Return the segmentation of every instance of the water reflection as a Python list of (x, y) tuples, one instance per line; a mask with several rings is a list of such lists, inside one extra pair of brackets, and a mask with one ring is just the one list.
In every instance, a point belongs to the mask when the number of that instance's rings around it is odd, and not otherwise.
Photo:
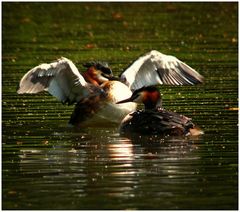
[[(210, 150), (205, 141), (207, 135), (195, 138), (169, 137), (132, 137), (130, 138), (120, 137), (116, 128), (88, 128), (83, 131), (74, 131), (64, 128), (60, 132), (45, 131), (43, 135), (50, 135), (45, 138), (33, 133), (26, 138), (16, 140), (17, 146), (13, 153), (5, 151), (4, 155), (9, 157), (16, 166), (13, 172), (5, 172), (4, 184), (8, 190), (3, 192), (5, 195), (5, 199), (11, 199), (13, 195), (21, 200), (22, 206), (17, 205), (16, 208), (37, 208), (47, 209), (59, 207), (69, 209), (69, 201), (73, 202), (72, 209), (97, 209), (98, 204), (93, 206), (89, 203), (96, 199), (104, 201), (107, 199), (112, 206), (105, 205), (106, 209), (117, 209), (113, 202), (122, 200), (127, 208), (143, 208), (155, 201), (155, 206), (160, 204), (168, 208), (172, 208), (176, 205), (175, 198), (170, 202), (165, 199), (169, 197), (176, 197), (181, 194), (181, 197), (201, 194), (207, 186), (212, 189), (212, 181), (205, 177), (208, 172), (212, 170), (220, 170), (214, 165), (219, 163), (216, 152), (211, 149), (218, 146), (212, 144)], [(210, 153), (215, 152), (215, 156), (211, 160), (211, 166), (207, 169), (202, 169), (202, 164), (208, 162)], [(45, 198), (46, 192), (48, 195), (54, 195), (55, 203)], [(5, 170), (12, 165), (5, 162), (3, 165)], [(22, 183), (14, 184), (16, 177), (20, 179)], [(141, 199), (147, 195), (149, 196), (144, 204)], [(217, 180), (214, 187), (219, 186)], [(9, 161), (6, 157), (4, 161)], [(126, 206), (126, 201), (130, 204)], [(42, 204), (42, 208), (38, 206)]]
[[(198, 150), (197, 142), (190, 139), (168, 138), (133, 138), (130, 139), (116, 136), (104, 137), (100, 139), (86, 139), (83, 133), (81, 136), (77, 135), (68, 135), (70, 140), (66, 139), (66, 134), (64, 142), (55, 135), (55, 140), (51, 140), (43, 147), (30, 148), (22, 146), (19, 150), (19, 167), (21, 176), (27, 178), (34, 177), (36, 184), (30, 184), (32, 189), (33, 188), (44, 194), (47, 185), (51, 187), (53, 193), (59, 190), (59, 186), (68, 191), (66, 192), (62, 191), (62, 195), (76, 197), (91, 197), (97, 194), (103, 196), (134, 198), (139, 196), (145, 189), (161, 192), (157, 195), (173, 195), (171, 191), (165, 189), (164, 187), (162, 192), (156, 185), (161, 186), (168, 184), (177, 183), (181, 183), (183, 178), (188, 179), (197, 172), (192, 166), (199, 158), (196, 150)], [(150, 186), (153, 182), (154, 187)]]
[(133, 145), (129, 139), (120, 139), (117, 141), (121, 143), (110, 143), (106, 146), (109, 152), (109, 157), (113, 160), (128, 160), (126, 161), (132, 160), (134, 159), (133, 150)]
[[(2, 75), (3, 79), (2, 144), (3, 209), (155, 209), (238, 209), (238, 115), (236, 110), (227, 110), (238, 106), (238, 3), (161, 4), (89, 4), (15, 4), (3, 3), (3, 60)], [(73, 108), (56, 103), (56, 100), (44, 94), (40, 96), (20, 96), (16, 94), (16, 87), (24, 73), (40, 61), (50, 61), (65, 55), (76, 62), (81, 70), (81, 64), (91, 60), (107, 60), (117, 76), (126, 65), (146, 49), (155, 49), (175, 55), (196, 68), (207, 79), (202, 87), (160, 87), (164, 97), (165, 107), (193, 118), (206, 133), (200, 140), (173, 138), (162, 139), (158, 138), (128, 138), (118, 137), (116, 129), (86, 129), (82, 132), (75, 132), (60, 128), (67, 123)], [(172, 26), (170, 32), (168, 26)], [(85, 48), (90, 46), (95, 48)]]

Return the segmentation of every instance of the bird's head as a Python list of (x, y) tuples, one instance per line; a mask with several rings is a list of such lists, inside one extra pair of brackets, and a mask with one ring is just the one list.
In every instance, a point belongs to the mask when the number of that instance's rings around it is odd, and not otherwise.
[(146, 110), (147, 109), (154, 109), (162, 106), (162, 102), (161, 95), (157, 88), (153, 86), (149, 86), (147, 87), (143, 87), (139, 89), (134, 91), (132, 94), (132, 96), (127, 99), (117, 102), (117, 104), (129, 102), (142, 103), (144, 104)]
[(95, 61), (91, 61), (93, 62), (89, 62), (82, 65), (87, 68), (86, 75), (93, 80), (97, 81), (98, 84), (100, 84), (106, 81), (113, 79), (113, 73), (111, 69), (108, 65), (109, 64), (105, 62)]

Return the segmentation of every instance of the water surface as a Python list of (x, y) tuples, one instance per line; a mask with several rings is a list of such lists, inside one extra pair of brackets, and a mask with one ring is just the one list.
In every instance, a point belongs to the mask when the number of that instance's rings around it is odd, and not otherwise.
[[(238, 3), (53, 3), (11, 3), (3, 2), (2, 7), (3, 14), (2, 29), (2, 204), (3, 209), (237, 209), (238, 205), (238, 73)], [(167, 86), (158, 87), (163, 95), (164, 106), (169, 109), (187, 115), (204, 130), (205, 134), (197, 138), (166, 138), (152, 137), (126, 138), (119, 135), (117, 125), (87, 127), (80, 130), (69, 129), (66, 126), (74, 106), (63, 105), (47, 93), (32, 95), (17, 95), (16, 88), (24, 73), (40, 63), (52, 61), (61, 56), (68, 57), (83, 71), (82, 63), (92, 60), (104, 60), (109, 62), (116, 75), (137, 57), (154, 48), (166, 54), (172, 54), (189, 64), (205, 77), (204, 85), (179, 87)]]

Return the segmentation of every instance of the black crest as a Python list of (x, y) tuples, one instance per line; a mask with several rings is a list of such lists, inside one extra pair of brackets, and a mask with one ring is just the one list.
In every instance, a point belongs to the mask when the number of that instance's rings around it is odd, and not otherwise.
[(99, 61), (91, 61), (83, 64), (84, 67), (89, 68), (93, 66), (94, 67), (98, 70), (100, 70), (104, 73), (110, 75), (112, 74), (112, 71), (109, 66), (107, 62)]

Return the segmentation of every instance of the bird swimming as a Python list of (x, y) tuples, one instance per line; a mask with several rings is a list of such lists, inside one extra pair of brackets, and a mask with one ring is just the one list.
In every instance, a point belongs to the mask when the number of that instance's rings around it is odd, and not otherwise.
[(18, 94), (31, 93), (38, 93), (44, 91), (48, 91), (51, 95), (55, 97), (64, 104), (75, 104), (75, 107), (68, 124), (75, 126), (80, 127), (86, 124), (111, 122), (112, 123), (119, 123), (129, 113), (136, 110), (137, 104), (133, 102), (129, 102), (122, 104), (116, 104), (116, 103), (129, 97), (135, 91), (143, 87), (162, 84), (171, 85), (192, 85), (204, 82), (203, 78), (199, 73), (189, 66), (175, 57), (163, 54), (156, 50), (152, 50), (138, 58), (123, 71), (118, 78), (114, 77), (112, 71), (106, 62), (90, 62), (83, 65), (87, 70), (81, 74), (72, 61), (63, 57), (51, 63), (44, 63), (37, 66), (28, 71), (22, 78), (19, 83)]
[(122, 121), (120, 127), (120, 133), (124, 135), (130, 135), (134, 134), (143, 135), (150, 135), (171, 136), (175, 136), (198, 135), (203, 134), (203, 131), (196, 127), (191, 120), (192, 119), (174, 112), (172, 112), (167, 110), (162, 107), (162, 100), (161, 95), (157, 88), (153, 86), (149, 86), (147, 87), (143, 87), (139, 89), (134, 91), (132, 95), (128, 98), (116, 103), (119, 104), (129, 102), (144, 103), (144, 109), (135, 111), (128, 114)]

